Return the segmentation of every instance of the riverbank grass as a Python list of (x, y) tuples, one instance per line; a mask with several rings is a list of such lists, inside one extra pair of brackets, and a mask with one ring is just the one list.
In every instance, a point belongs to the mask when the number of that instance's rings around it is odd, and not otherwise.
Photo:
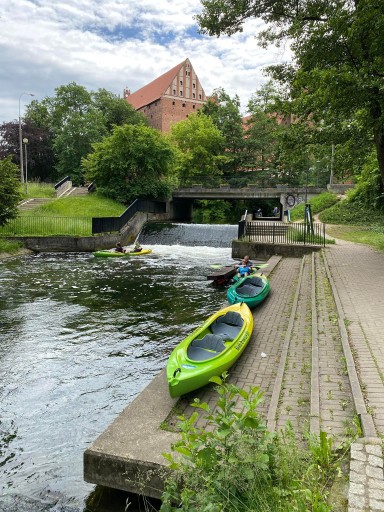
[(18, 242), (10, 241), (3, 239), (0, 238), (0, 254), (17, 254), (20, 250), (22, 248), (22, 244)]

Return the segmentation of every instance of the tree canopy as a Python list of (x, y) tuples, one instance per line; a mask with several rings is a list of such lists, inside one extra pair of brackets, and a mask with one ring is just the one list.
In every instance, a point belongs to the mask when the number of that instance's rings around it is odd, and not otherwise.
[(221, 165), (227, 160), (223, 155), (225, 147), (225, 139), (221, 132), (215, 125), (212, 119), (205, 114), (192, 114), (185, 120), (172, 125), (170, 137), (179, 150), (180, 174), (181, 181), (200, 179), (206, 180), (210, 177), (216, 176), (222, 173)]
[(242, 166), (244, 157), (244, 137), (242, 116), (240, 112), (240, 101), (237, 95), (233, 98), (228, 95), (222, 87), (214, 90), (211, 96), (199, 111), (198, 115), (205, 115), (211, 118), (214, 124), (220, 131), (224, 138), (225, 160), (222, 164), (222, 168), (224, 173), (236, 171)]
[(167, 197), (173, 177), (174, 163), (174, 149), (168, 140), (159, 132), (152, 128), (141, 125), (126, 125), (120, 127), (115, 126), (112, 133), (93, 145), (93, 152), (83, 159), (82, 165), (88, 179), (93, 181), (101, 193), (126, 204), (139, 197), (155, 199)]
[[(111, 132), (115, 125), (119, 126), (125, 124), (147, 124), (147, 120), (123, 99), (104, 89), (100, 89), (95, 92), (91, 92), (81, 85), (72, 82), (55, 89), (55, 95), (51, 97), (45, 97), (41, 101), (33, 100), (27, 108), (26, 115), (21, 121), (23, 135), (29, 139), (28, 152), (28, 169), (30, 177), (48, 181), (54, 181), (69, 174), (75, 184), (80, 184), (83, 180), (81, 165), (81, 159), (86, 156), (91, 149), (93, 143), (101, 140), (103, 136)], [(10, 155), (15, 163), (19, 165), (19, 140), (18, 121), (13, 121), (0, 125), (0, 159)]]
[(11, 156), (10, 156), (0, 161), (0, 226), (4, 225), (8, 220), (16, 217), (18, 204), (21, 198), (21, 195), (19, 191), (19, 169), (11, 160)]
[(381, 188), (384, 188), (384, 54), (382, 42), (384, 38), (384, 12), (381, 0), (304, 0), (300, 2), (281, 0), (202, 0), (203, 10), (196, 18), (203, 33), (219, 36), (223, 34), (231, 35), (242, 30), (246, 20), (250, 18), (262, 18), (267, 24), (267, 29), (260, 34), (259, 41), (265, 47), (272, 43), (279, 44), (286, 40), (290, 41), (294, 57), (293, 63), (269, 67), (269, 71), (274, 78), (286, 84), (295, 103), (295, 112), (308, 119), (310, 115), (313, 122), (322, 121), (324, 131), (328, 128), (335, 133), (334, 127), (358, 118), (361, 132), (368, 131), (371, 135), (371, 143), (375, 147), (381, 179)]

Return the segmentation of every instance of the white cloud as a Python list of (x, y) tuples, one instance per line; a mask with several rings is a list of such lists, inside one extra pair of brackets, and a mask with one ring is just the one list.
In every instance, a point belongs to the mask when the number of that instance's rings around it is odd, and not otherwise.
[[(95, 91), (101, 86), (119, 95), (127, 85), (133, 92), (188, 57), (191, 61), (207, 94), (221, 86), (232, 96), (238, 93), (244, 111), (248, 99), (266, 79), (261, 70), (264, 66), (287, 59), (289, 54), (277, 49), (262, 50), (257, 44), (255, 35), (262, 27), (260, 20), (249, 20), (245, 26), (244, 32), (231, 37), (210, 38), (198, 36), (193, 16), (202, 9), (199, 0), (143, 0), (135, 3), (124, 0), (68, 0), (53, 2), (49, 0), (8, 0), (0, 9), (0, 122), (18, 118), (19, 97), (22, 92), (32, 92), (38, 100), (54, 95), (55, 88), (73, 81)], [(20, 101), (22, 115), (26, 104), (33, 98), (23, 95)]]

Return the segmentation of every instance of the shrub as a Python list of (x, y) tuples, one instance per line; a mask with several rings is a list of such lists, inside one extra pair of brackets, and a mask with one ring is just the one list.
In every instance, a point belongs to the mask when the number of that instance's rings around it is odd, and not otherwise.
[(218, 400), (214, 413), (206, 403), (195, 400), (193, 406), (205, 412), (208, 425), (203, 428), (196, 427), (198, 412), (193, 413), (189, 419), (184, 416), (180, 417), (181, 440), (172, 446), (175, 454), (163, 454), (168, 461), (173, 472), (166, 482), (161, 511), (216, 512), (255, 510), (262, 512), (305, 511), (327, 512), (332, 508), (326, 502), (330, 479), (334, 478), (337, 464), (332, 449), (332, 442), (324, 432), (319, 438), (309, 437), (307, 450), (300, 444), (289, 426), (278, 434), (269, 432), (257, 410), (262, 398), (262, 392), (256, 387), (246, 391), (215, 377), (211, 380), (217, 383)]

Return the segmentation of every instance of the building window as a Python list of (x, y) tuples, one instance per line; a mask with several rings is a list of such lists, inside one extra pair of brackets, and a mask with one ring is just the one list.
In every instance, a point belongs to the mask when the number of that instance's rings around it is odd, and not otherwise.
[(199, 95), (199, 99), (201, 100), (202, 99), (202, 95), (200, 93)]
[(182, 107), (185, 107), (187, 105), (184, 103), (182, 103)]
[(195, 89), (196, 88), (196, 84), (194, 82), (193, 84), (193, 88)]
[(174, 102), (173, 100), (172, 105), (175, 105), (175, 101)]
[(180, 81), (180, 86), (184, 85), (183, 84), (183, 81), (181, 79)]
[(173, 95), (176, 95), (176, 89), (173, 89)]
[(180, 90), (180, 96), (183, 96), (183, 91)]
[(192, 96), (194, 100), (195, 98), (195, 93), (192, 93)]
[(193, 105), (193, 109), (195, 109), (195, 105)]

